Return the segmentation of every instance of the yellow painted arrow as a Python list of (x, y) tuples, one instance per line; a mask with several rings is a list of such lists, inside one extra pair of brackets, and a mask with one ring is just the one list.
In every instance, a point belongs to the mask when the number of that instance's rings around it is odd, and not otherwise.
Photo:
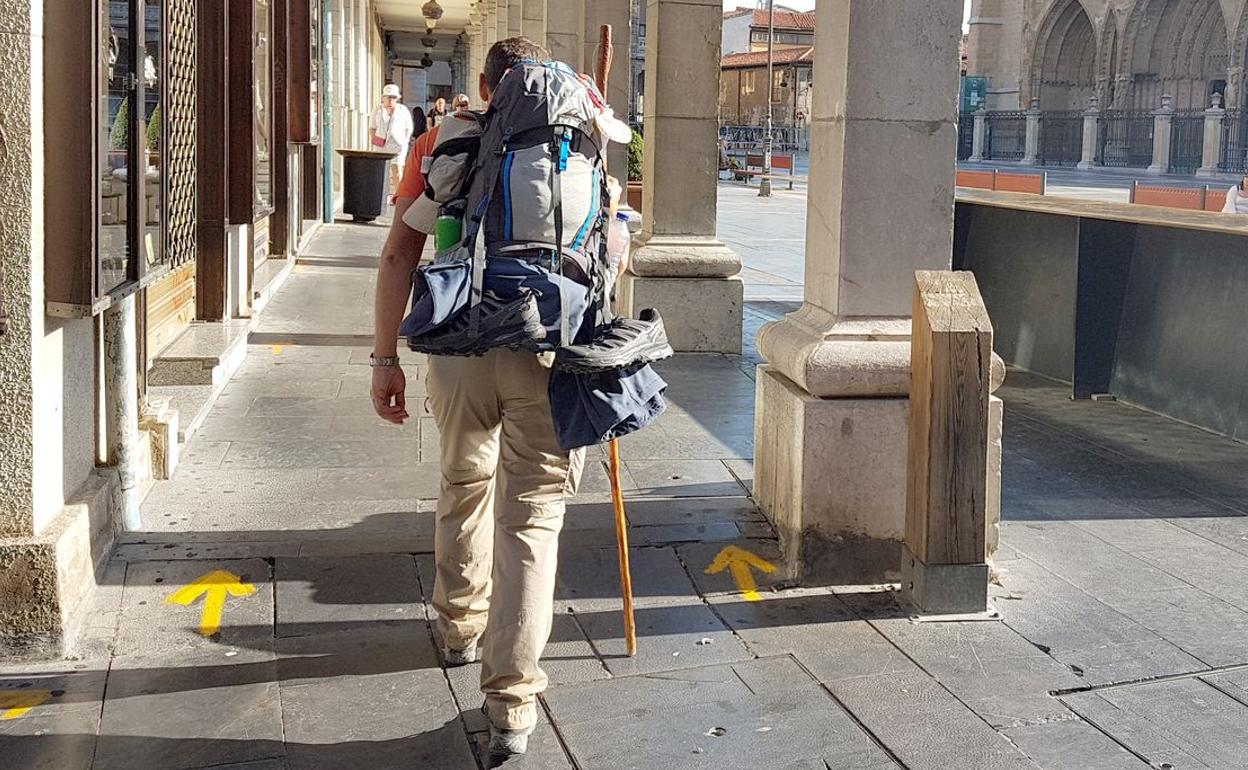
[(205, 597), (199, 632), (204, 636), (211, 636), (219, 631), (227, 595), (241, 598), (254, 594), (256, 589), (253, 584), (243, 583), (240, 577), (226, 571), (219, 570), (207, 574), (168, 596), (165, 602), (189, 606), (201, 596)]
[(776, 566), (749, 551), (734, 545), (729, 545), (720, 551), (711, 564), (706, 569), (704, 573), (714, 575), (728, 569), (745, 601), (761, 601), (756, 582), (752, 571), (753, 568), (765, 573), (772, 573), (776, 571)]
[(10, 720), (18, 718), (46, 702), (52, 697), (52, 690), (6, 690), (0, 692), (0, 720)]

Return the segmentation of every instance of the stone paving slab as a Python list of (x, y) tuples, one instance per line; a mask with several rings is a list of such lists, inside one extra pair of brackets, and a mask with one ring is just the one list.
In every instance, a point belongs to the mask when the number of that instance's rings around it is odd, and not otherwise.
[(625, 459), (625, 463), (637, 485), (637, 491), (627, 496), (644, 497), (745, 497), (745, 490), (721, 460), (670, 460), (662, 461)]
[(384, 628), (366, 627), (280, 640), (281, 705), (290, 768), (421, 767), (475, 768), (457, 708), (432, 645), (426, 623), (408, 623)]
[(233, 649), (218, 647), (168, 654), (121, 658), (112, 665), (101, 721), (100, 736), (93, 767), (99, 770), (143, 768), (196, 768), (284, 756), (282, 718), (277, 680), (277, 665), (272, 649)]
[(1154, 630), (1050, 573), (1029, 559), (1016, 559), (1001, 569), (1004, 588), (1008, 591), (1007, 598), (998, 598), (996, 605), (1009, 626), (1057, 660), (1076, 671), (1090, 685), (1146, 678), (1165, 672), (1176, 674), (1204, 669), (1206, 665)]
[(1242, 768), (1244, 764), (1244, 746), (1248, 744), (1248, 706), (1199, 679), (1191, 678), (1071, 695), (1063, 699), (1073, 710), (1155, 767), (1192, 768)]
[(299, 636), (347, 627), (383, 627), (415, 620), (425, 621), (424, 607), (414, 557), (404, 554), (371, 554), (356, 556), (326, 556), (276, 560), (274, 567), (276, 590), (275, 632), (278, 637)]
[[(862, 731), (849, 715), (790, 659), (780, 664), (756, 661), (707, 669), (682, 669), (659, 676), (553, 688), (545, 698), (562, 735), (579, 766), (586, 768), (724, 767), (817, 767), (893, 768), (897, 765)], [(753, 668), (765, 668), (767, 676), (785, 683), (756, 693), (749, 685)]]
[[(620, 607), (621, 595), (618, 550), (613, 546), (609, 548), (586, 548), (568, 549), (561, 553), (555, 600), (561, 606), (569, 606), (578, 611), (612, 609)], [(695, 592), (689, 576), (673, 548), (630, 548), (630, 565), (633, 578), (633, 595), (636, 606), (641, 607), (686, 603)]]
[[(234, 561), (200, 561), (196, 560), (132, 562), (127, 567), (124, 600), (117, 638), (117, 656), (159, 656), (174, 657), (236, 645), (245, 646), (268, 643), (273, 637), (274, 597), (270, 565), (264, 561), (254, 559)], [(211, 592), (223, 589), (211, 588), (187, 605), (171, 603), (169, 597), (184, 587), (221, 571), (238, 578), (240, 584), (252, 587), (248, 596), (223, 596), (218, 631), (208, 637), (202, 636)]]
[(996, 622), (948, 623), (915, 623), (906, 618), (871, 620), (872, 624), (900, 649), (960, 700), (995, 727), (1001, 728), (1066, 718), (1069, 712), (1048, 694), (1052, 691), (1086, 686), (1082, 679), (1004, 624)]
[(847, 709), (910, 770), (944, 770), (955, 767), (966, 770), (1036, 770), (1039, 766), (928, 675), (916, 667), (909, 672), (847, 678), (828, 683), (828, 688), (838, 701)]
[(576, 618), (613, 676), (627, 676), (668, 671), (687, 667), (729, 663), (750, 659), (753, 655), (707, 605), (698, 602), (675, 605), (663, 604), (638, 608), (635, 612), (638, 654), (631, 658), (626, 655), (622, 614), (619, 609), (576, 613)]
[(1150, 765), (1142, 761), (1099, 730), (1082, 720), (1067, 720), (1007, 729), (1002, 733), (1036, 763), (1047, 770), (1087, 770), (1090, 766), (1100, 770), (1149, 770)]

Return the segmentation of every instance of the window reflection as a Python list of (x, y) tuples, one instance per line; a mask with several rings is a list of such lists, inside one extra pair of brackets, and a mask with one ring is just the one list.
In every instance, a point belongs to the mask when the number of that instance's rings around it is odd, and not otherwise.
[(99, 211), (100, 293), (106, 293), (127, 280), (129, 253), (127, 232), (130, 213), (128, 182), (133, 129), (133, 121), (129, 93), (129, 81), (134, 76), (130, 5), (129, 0), (113, 0), (107, 4), (107, 14), (102, 14), (102, 61), (100, 83), (99, 156), (102, 160), (99, 184), (100, 205)]
[(163, 220), (165, 207), (163, 177), (167, 164), (163, 160), (165, 136), (162, 105), (164, 70), (162, 57), (163, 17), (163, 0), (147, 0), (145, 7), (146, 22), (144, 67), (145, 105), (144, 121), (145, 133), (145, 224), (142, 248), (149, 266), (163, 261)]
[(272, 67), (271, 54), (271, 14), (268, 0), (254, 0), (254, 29), (253, 52), (254, 72), (253, 89), (255, 172), (254, 204), (257, 215), (268, 211), (272, 206), (271, 167), (271, 127), (272, 123), (271, 106), (271, 73)]

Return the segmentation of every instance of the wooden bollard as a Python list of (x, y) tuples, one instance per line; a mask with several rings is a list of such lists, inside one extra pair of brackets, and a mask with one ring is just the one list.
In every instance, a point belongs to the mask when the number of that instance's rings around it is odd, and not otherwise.
[(989, 572), (985, 551), (988, 445), (993, 329), (972, 272), (917, 271), (913, 311), (905, 547), (902, 568), (902, 591), (912, 605), (925, 614), (955, 614), (985, 612)]

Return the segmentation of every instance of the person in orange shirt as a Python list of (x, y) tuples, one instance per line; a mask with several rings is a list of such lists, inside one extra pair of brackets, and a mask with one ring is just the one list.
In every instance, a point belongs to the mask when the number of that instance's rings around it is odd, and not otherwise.
[[(433, 598), (444, 660), (449, 667), (482, 660), (481, 686), (490, 727), (490, 753), (493, 761), (524, 752), (537, 720), (536, 698), (548, 683), (538, 661), (551, 632), (558, 544), (567, 499), (576, 492), (584, 462), (584, 450), (562, 451), (556, 436), (548, 392), (551, 371), (548, 363), (534, 354), (498, 348), (478, 358), (429, 356), (427, 375), (428, 404), (440, 431), (441, 490), (436, 513), (435, 542), (436, 575)], [(425, 190), (422, 165), (450, 120), (473, 120), (465, 115), (448, 117), (417, 140), (400, 184), (391, 232), (383, 251), (376, 289), (372, 392), (374, 409), (383, 420), (402, 425), (410, 416), (405, 403), (406, 380), (397, 355), (397, 337), (411, 293), (411, 275), (437, 222), (426, 216), (404, 216)], [(525, 59), (548, 59), (547, 51), (523, 37), (497, 42), (489, 51), (479, 87), (485, 102), (506, 72)]]

